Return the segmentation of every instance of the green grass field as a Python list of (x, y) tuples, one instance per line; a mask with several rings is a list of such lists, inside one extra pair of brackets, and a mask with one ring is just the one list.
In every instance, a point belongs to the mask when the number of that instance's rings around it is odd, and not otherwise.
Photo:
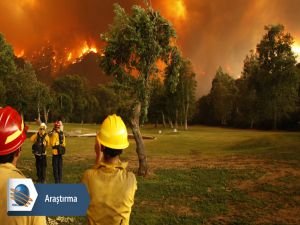
[[(279, 132), (215, 128), (200, 126), (191, 127), (188, 131), (179, 130), (176, 134), (169, 129), (154, 128), (147, 126), (142, 129), (142, 134), (156, 136), (156, 140), (145, 140), (150, 173), (146, 178), (138, 177), (138, 187), (130, 223), (136, 225), (150, 224), (186, 224), (190, 225), (197, 224), (246, 224), (281, 224), (300, 224), (300, 132)], [(64, 183), (78, 183), (85, 169), (91, 167), (94, 162), (94, 138), (88, 137), (67, 137), (67, 152), (64, 158)], [(22, 156), (19, 166), (26, 176), (35, 178), (34, 158), (31, 154), (31, 144), (28, 139), (23, 147)], [(92, 133), (97, 131), (99, 125), (65, 124), (65, 131), (71, 131), (80, 133)], [(129, 170), (136, 172), (138, 164), (134, 143), (131, 139), (131, 145), (122, 158), (129, 162)], [(47, 220), (52, 224), (87, 224), (84, 217), (52, 217)], [(53, 183), (51, 160), (49, 153), (47, 173), (47, 183)], [(158, 134), (158, 129), (162, 129), (162, 133)], [(34, 129), (34, 124), (29, 128)]]

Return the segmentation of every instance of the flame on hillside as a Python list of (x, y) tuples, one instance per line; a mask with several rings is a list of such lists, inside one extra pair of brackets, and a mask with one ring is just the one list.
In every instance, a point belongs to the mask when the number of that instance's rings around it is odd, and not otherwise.
[(69, 62), (75, 62), (76, 60), (76, 59), (80, 58), (85, 55), (92, 52), (94, 53), (98, 53), (98, 51), (97, 47), (93, 44), (88, 45), (87, 41), (84, 41), (82, 45), (81, 45), (77, 48), (74, 50), (69, 51), (66, 55), (66, 60)]
[(16, 50), (14, 52), (15, 56), (19, 58), (24, 56), (25, 51), (24, 50), (23, 48), (22, 50), (18, 50), (20, 51)]

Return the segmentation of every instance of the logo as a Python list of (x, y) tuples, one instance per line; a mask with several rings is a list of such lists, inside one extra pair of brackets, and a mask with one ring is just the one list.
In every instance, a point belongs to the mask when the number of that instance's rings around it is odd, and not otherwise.
[(29, 195), (29, 190), (27, 186), (23, 184), (20, 184), (16, 186), (15, 189), (10, 189), (11, 193), (10, 194), (10, 198), (16, 202), (15, 206), (20, 205), (18, 206), (23, 206), (28, 207), (28, 206), (32, 200)]
[(35, 187), (31, 179), (28, 179), (22, 178), (20, 179), (9, 179), (8, 185), (7, 198), (8, 199), (7, 203), (7, 207), (8, 211), (31, 211), (33, 207), (38, 195), (36, 191)]

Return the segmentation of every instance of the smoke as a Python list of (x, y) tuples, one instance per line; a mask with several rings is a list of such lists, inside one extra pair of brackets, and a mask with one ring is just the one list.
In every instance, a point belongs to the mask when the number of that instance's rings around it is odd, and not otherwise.
[(198, 94), (201, 95), (209, 92), (211, 85), (211, 81), (214, 76), (217, 69), (220, 65), (227, 72), (235, 78), (239, 77), (242, 70), (243, 61), (249, 50), (254, 49), (261, 39), (265, 31), (264, 30), (265, 25), (281, 23), (285, 25), (287, 31), (291, 33), (294, 38), (300, 37), (300, 13), (299, 15), (300, 5), (298, 0), (289, 0), (285, 1), (277, 0), (272, 1), (262, 0), (229, 0), (231, 1), (216, 0), (212, 1), (208, 0), (186, 0), (185, 3), (187, 14), (186, 20), (182, 22), (181, 27), (178, 31), (178, 41), (181, 46), (185, 56), (191, 59), (198, 76)]
[[(198, 96), (208, 93), (216, 70), (220, 65), (227, 72), (235, 78), (239, 76), (242, 69), (243, 61), (250, 49), (254, 49), (262, 37), (265, 25), (282, 23), (295, 39), (300, 38), (300, 5), (298, 0), (275, 0), (271, 1), (263, 0), (182, 0), (151, 0), (152, 6), (173, 23), (177, 31), (178, 39), (177, 43), (181, 46), (184, 57), (189, 58), (192, 62), (197, 75), (198, 87)], [(101, 48), (100, 34), (106, 31), (113, 18), (113, 0), (45, 0), (41, 1), (35, 0), (12, 0), (8, 1), (0, 1), (0, 31), (13, 46), (16, 53), (24, 50), (25, 54), (33, 51), (50, 42), (57, 51), (69, 52), (85, 44)], [(145, 5), (143, 0), (123, 0), (117, 2), (128, 10), (134, 4)]]

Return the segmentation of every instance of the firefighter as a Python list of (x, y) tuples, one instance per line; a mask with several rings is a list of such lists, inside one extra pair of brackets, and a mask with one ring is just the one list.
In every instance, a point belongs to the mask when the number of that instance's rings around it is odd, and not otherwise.
[(30, 139), (34, 144), (32, 146), (32, 153), (34, 154), (36, 161), (37, 181), (39, 183), (45, 183), (46, 175), (47, 160), (46, 155), (46, 147), (49, 146), (49, 137), (46, 131), (47, 127), (45, 123), (41, 123), (38, 132), (32, 135)]
[(65, 147), (66, 145), (65, 140), (65, 136), (63, 132), (63, 131), (60, 130), (60, 125), (59, 121), (56, 121), (54, 124), (54, 128), (50, 136), (50, 144), (52, 148), (52, 162), (53, 172), (55, 183), (61, 183), (62, 181), (62, 174), (63, 160), (63, 156), (65, 153)]
[[(121, 162), (120, 160), (120, 156), (123, 150), (129, 146), (127, 131), (125, 124), (120, 117), (114, 114), (107, 117), (103, 122), (97, 135), (98, 146), (95, 149), (97, 158), (101, 158), (101, 160), (91, 169), (86, 170), (83, 176), (82, 181), (86, 186), (90, 196), (90, 204), (87, 213), (87, 217), (89, 225), (128, 225), (132, 206), (134, 202), (134, 196), (137, 188), (137, 184), (135, 176), (133, 173), (126, 170), (127, 163)], [(99, 157), (101, 153), (103, 156)]]
[(25, 129), (23, 121), (21, 117), (17, 111), (8, 106), (4, 108), (0, 108), (0, 223), (4, 225), (46, 225), (46, 221), (45, 217), (23, 216), (7, 216), (7, 194), (8, 180), (11, 178), (25, 178), (25, 177), (20, 170), (16, 168), (18, 160), (20, 160), (21, 148), (26, 138)]

